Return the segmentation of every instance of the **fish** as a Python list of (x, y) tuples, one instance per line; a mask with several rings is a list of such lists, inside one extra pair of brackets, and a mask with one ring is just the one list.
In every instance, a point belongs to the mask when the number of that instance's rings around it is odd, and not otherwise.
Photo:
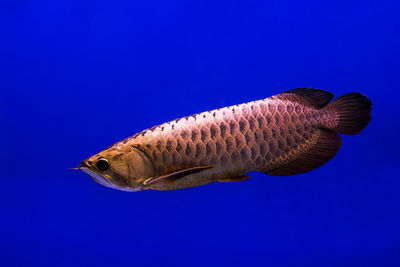
[(286, 176), (306, 173), (326, 163), (336, 155), (343, 143), (339, 134), (352, 135), (358, 134), (367, 126), (371, 119), (372, 101), (360, 93), (348, 93), (332, 101), (334, 95), (328, 91), (310, 88), (296, 88), (261, 100), (220, 108), (173, 120), (139, 132), (82, 161), (76, 169), (81, 170), (102, 185), (124, 191), (163, 190), (173, 190), (194, 187), (216, 182), (238, 182), (250, 180), (248, 173), (253, 171), (275, 176)]

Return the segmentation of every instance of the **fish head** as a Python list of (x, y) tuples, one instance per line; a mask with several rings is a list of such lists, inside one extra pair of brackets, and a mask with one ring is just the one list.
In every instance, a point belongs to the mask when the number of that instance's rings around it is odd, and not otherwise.
[(81, 170), (90, 176), (94, 180), (104, 186), (124, 191), (141, 191), (143, 186), (143, 182), (154, 173), (154, 170), (152, 164), (145, 154), (137, 149), (133, 148), (128, 151), (105, 150), (81, 162), (77, 169)]

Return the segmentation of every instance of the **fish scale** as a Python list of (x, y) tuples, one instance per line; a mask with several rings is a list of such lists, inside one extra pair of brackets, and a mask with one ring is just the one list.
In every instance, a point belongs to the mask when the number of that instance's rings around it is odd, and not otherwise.
[[(184, 168), (206, 165), (226, 166), (228, 171), (236, 171), (247, 172), (251, 170), (265, 170), (279, 166), (287, 160), (296, 156), (300, 148), (307, 149), (307, 143), (313, 144), (312, 136), (316, 134), (312, 126), (317, 126), (317, 114), (313, 114), (313, 110), (296, 103), (277, 99), (272, 97), (266, 99), (205, 112), (168, 122), (143, 131), (130, 140), (131, 145), (143, 146), (149, 156), (150, 154), (158, 175), (163, 175)], [(297, 114), (292, 114), (297, 110)]]
[(350, 93), (342, 96), (331, 102), (333, 96), (330, 92), (308, 88), (300, 88), (287, 91), (265, 99), (204, 112), (178, 119), (147, 129), (121, 141), (82, 162), (78, 167), (101, 184), (118, 189), (129, 191), (152, 190), (170, 190), (198, 186), (217, 181), (222, 182), (246, 181), (248, 172), (257, 171), (276, 176), (283, 176), (304, 173), (319, 167), (332, 159), (339, 150), (342, 141), (338, 133), (353, 135), (361, 132), (371, 120), (371, 100), (359, 93)]

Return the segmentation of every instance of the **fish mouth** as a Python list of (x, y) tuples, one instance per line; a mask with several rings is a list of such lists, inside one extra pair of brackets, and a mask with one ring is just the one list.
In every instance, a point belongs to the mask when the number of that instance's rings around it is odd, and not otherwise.
[(100, 184), (107, 187), (123, 191), (133, 192), (140, 191), (142, 190), (142, 186), (136, 187), (138, 188), (132, 188), (128, 186), (126, 187), (116, 185), (111, 182), (106, 176), (102, 174), (97, 172), (97, 171), (92, 169), (89, 161), (89, 165), (86, 161), (82, 161), (77, 168), (70, 168), (73, 170), (81, 170), (89, 176), (95, 181)]
[(78, 167), (74, 168), (67, 168), (67, 170), (82, 170), (82, 168), (90, 168), (90, 166), (84, 161), (82, 161), (79, 165)]
[(88, 167), (83, 167), (85, 166), (79, 168), (79, 170), (81, 170), (92, 178), (92, 179), (101, 184), (108, 187), (112, 187), (114, 186), (105, 176), (100, 174), (93, 170)]
[(78, 170), (82, 168), (86, 168), (84, 167), (89, 168), (89, 165), (85, 162), (87, 161), (82, 161), (77, 168)]
[(69, 170), (81, 170), (92, 178), (92, 179), (101, 184), (108, 187), (113, 187), (113, 185), (109, 180), (108, 178), (101, 174), (91, 168), (91, 165), (89, 161), (89, 165), (85, 160), (79, 164), (77, 168), (69, 168)]

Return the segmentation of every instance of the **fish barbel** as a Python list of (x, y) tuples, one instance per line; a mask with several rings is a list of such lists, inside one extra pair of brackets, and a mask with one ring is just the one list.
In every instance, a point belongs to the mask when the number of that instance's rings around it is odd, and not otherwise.
[(213, 110), (174, 120), (145, 130), (117, 143), (80, 163), (77, 169), (82, 170), (98, 182), (106, 186), (125, 191), (158, 190), (171, 190), (198, 186), (214, 182), (232, 182), (248, 180), (247, 172), (256, 171), (276, 176), (284, 176), (305, 173), (322, 165), (335, 156), (341, 145), (341, 138), (337, 133), (352, 135), (359, 133), (365, 128), (371, 119), (372, 102), (361, 93), (349, 93), (331, 101), (334, 95), (321, 89), (300, 88), (287, 91), (265, 99)]

